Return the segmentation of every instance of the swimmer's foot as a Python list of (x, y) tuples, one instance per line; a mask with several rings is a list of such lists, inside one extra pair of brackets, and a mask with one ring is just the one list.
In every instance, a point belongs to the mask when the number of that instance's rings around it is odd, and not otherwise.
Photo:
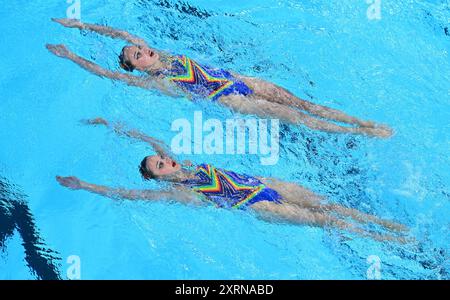
[(358, 128), (358, 131), (361, 133), (372, 136), (380, 138), (390, 138), (393, 134), (393, 130), (388, 127), (383, 125), (379, 126), (377, 124), (377, 126), (373, 128), (363, 127)]
[(385, 220), (382, 220), (380, 223), (382, 226), (390, 230), (400, 232), (408, 232), (409, 230), (410, 229), (406, 226), (402, 224), (389, 221)]

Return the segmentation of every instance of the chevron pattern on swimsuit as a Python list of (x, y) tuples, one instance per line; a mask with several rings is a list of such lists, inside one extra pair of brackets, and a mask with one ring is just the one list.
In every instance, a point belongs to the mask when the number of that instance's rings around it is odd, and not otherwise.
[(190, 90), (199, 90), (197, 89), (205, 90), (208, 98), (213, 98), (227, 88), (233, 85), (234, 81), (221, 77), (216, 77), (208, 73), (204, 68), (194, 61), (184, 55), (177, 58), (187, 73), (176, 76), (169, 78), (173, 82), (181, 84)]
[(232, 200), (232, 208), (239, 208), (257, 196), (265, 187), (263, 184), (252, 186), (239, 183), (228, 175), (210, 165), (198, 167), (197, 173), (204, 181), (204, 185), (195, 188), (194, 191), (202, 193), (206, 196), (210, 195), (216, 197)]

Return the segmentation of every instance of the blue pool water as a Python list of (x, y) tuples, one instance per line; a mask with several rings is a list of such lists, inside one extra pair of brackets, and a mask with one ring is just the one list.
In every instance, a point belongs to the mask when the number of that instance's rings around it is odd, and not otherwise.
[[(80, 257), (82, 279), (366, 279), (368, 256), (380, 257), (382, 279), (449, 279), (450, 151), (450, 4), (449, 0), (407, 1), (382, 0), (382, 20), (368, 20), (366, 13), (368, 6), (364, 0), (325, 1), (259, 0), (236, 1), (174, 0), (139, 0), (131, 1), (81, 0), (82, 21), (123, 28), (143, 37), (154, 47), (187, 54), (199, 61), (270, 80), (287, 88), (299, 96), (362, 118), (388, 124), (395, 129), (395, 136), (387, 140), (314, 132), (302, 127), (282, 126), (281, 159), (275, 166), (261, 166), (256, 156), (199, 155), (182, 157), (198, 163), (209, 162), (224, 168), (297, 182), (339, 203), (406, 224), (417, 241), (417, 246), (381, 243), (357, 237), (345, 238), (343, 233), (331, 230), (264, 223), (245, 213), (205, 208), (197, 209), (176, 204), (115, 201), (84, 192), (64, 189), (55, 182), (55, 175), (74, 175), (93, 183), (134, 188), (155, 188), (159, 184), (143, 182), (136, 170), (140, 160), (151, 152), (145, 145), (120, 138), (103, 129), (83, 126), (78, 120), (100, 116), (137, 128), (169, 143), (174, 134), (169, 127), (176, 118), (193, 118), (194, 111), (203, 109), (205, 117), (224, 120), (234, 115), (224, 108), (172, 98), (101, 79), (85, 72), (72, 63), (53, 56), (43, 47), (47, 43), (63, 43), (87, 58), (114, 69), (118, 69), (116, 57), (124, 43), (92, 34), (66, 29), (50, 21), (50, 17), (65, 17), (68, 4), (62, 0), (46, 1), (9, 1), (2, 3), (0, 59), (0, 176), (1, 180), (0, 219), (0, 279), (31, 279), (53, 275), (66, 280), (70, 255)], [(36, 253), (47, 259), (43, 263), (37, 255), (30, 255), (30, 244), (23, 242), (32, 236), (38, 237)], [(3, 228), (22, 221), (31, 226), (19, 226), (9, 235)], [(46, 272), (32, 272), (33, 264), (49, 265)]]

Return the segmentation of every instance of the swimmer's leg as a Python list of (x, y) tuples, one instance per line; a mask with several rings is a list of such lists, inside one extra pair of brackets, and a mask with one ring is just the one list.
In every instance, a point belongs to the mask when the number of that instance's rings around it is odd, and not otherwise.
[(320, 209), (327, 212), (332, 213), (336, 213), (342, 216), (349, 217), (362, 224), (368, 224), (371, 222), (382, 226), (387, 229), (395, 231), (400, 232), (408, 231), (408, 228), (404, 225), (387, 220), (382, 219), (377, 217), (373, 215), (367, 214), (355, 209), (345, 207), (340, 205), (332, 204), (321, 205)]
[(312, 202), (316, 203), (320, 203), (325, 197), (321, 196), (294, 182), (282, 181), (276, 178), (258, 178), (263, 181), (266, 185), (275, 190), (281, 195), (284, 200), (285, 198), (289, 202), (298, 203), (296, 202), (302, 202), (301, 198), (302, 199), (307, 199)]
[(278, 204), (271, 202), (266, 201), (253, 204), (251, 207), (257, 214), (259, 218), (269, 222), (273, 222), (286, 223), (298, 225), (305, 225), (326, 228), (335, 228), (360, 235), (361, 236), (384, 242), (387, 241), (392, 241), (400, 243), (405, 243), (408, 241), (403, 237), (399, 237), (388, 234), (381, 234), (373, 233), (357, 227), (353, 224), (342, 220), (340, 220), (335, 217), (325, 213), (313, 212), (307, 209), (301, 208), (292, 204)]
[(270, 187), (278, 191), (282, 197), (284, 203), (288, 203), (295, 204), (303, 208), (306, 208), (313, 211), (324, 212), (328, 214), (332, 214), (335, 213), (345, 217), (349, 217), (362, 224), (368, 224), (371, 222), (382, 226), (387, 229), (400, 232), (403, 231), (408, 231), (407, 227), (401, 224), (379, 218), (373, 215), (364, 213), (356, 209), (350, 208), (335, 204), (328, 204), (324, 203), (325, 198), (316, 194), (297, 184), (286, 182), (282, 182), (276, 179), (268, 179), (266, 181)]
[(262, 118), (276, 118), (288, 123), (297, 125), (302, 124), (312, 129), (322, 131), (334, 133), (348, 133), (372, 136), (383, 138), (391, 137), (392, 132), (386, 128), (352, 127), (348, 127), (342, 126), (313, 117), (284, 105), (267, 101), (263, 99), (258, 99), (252, 98), (251, 101), (250, 99), (240, 95), (231, 95), (219, 98), (219, 102), (239, 113), (256, 115)]
[(357, 234), (361, 236), (370, 238), (377, 241), (384, 242), (395, 242), (403, 244), (409, 243), (408, 239), (402, 236), (397, 236), (390, 234), (384, 234), (374, 233), (360, 228), (351, 223), (337, 219), (331, 216), (327, 215), (326, 217), (329, 221), (331, 226), (335, 228), (338, 228), (342, 230)]
[(296, 204), (302, 207), (320, 207), (325, 198), (322, 196), (318, 195), (311, 191), (295, 183), (281, 181), (277, 179), (272, 178), (263, 179), (264, 183), (269, 187), (275, 190), (280, 194), (283, 199), (283, 203), (287, 203)]
[(293, 106), (316, 116), (326, 119), (364, 127), (369, 127), (373, 128), (377, 126), (374, 122), (361, 120), (355, 117), (350, 116), (341, 111), (324, 106), (312, 103), (306, 100), (299, 98), (284, 88), (269, 82), (256, 78), (247, 77), (238, 75), (237, 77), (249, 86), (250, 86), (257, 96), (263, 98), (268, 101), (289, 106)]

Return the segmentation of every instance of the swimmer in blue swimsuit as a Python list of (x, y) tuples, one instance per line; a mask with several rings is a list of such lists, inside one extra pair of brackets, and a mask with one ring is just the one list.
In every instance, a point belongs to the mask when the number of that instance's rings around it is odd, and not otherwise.
[[(242, 210), (255, 213), (259, 217), (267, 221), (300, 225), (306, 225), (344, 230), (381, 241), (394, 241), (403, 243), (408, 241), (404, 235), (407, 228), (400, 224), (378, 218), (360, 211), (335, 204), (328, 203), (321, 197), (295, 183), (284, 182), (273, 178), (265, 178), (238, 173), (213, 166), (209, 164), (201, 164), (194, 166), (188, 162), (181, 164), (173, 159), (167, 148), (162, 142), (135, 130), (125, 130), (122, 125), (114, 125), (101, 118), (85, 121), (89, 125), (102, 125), (112, 130), (117, 134), (139, 140), (148, 143), (158, 154), (144, 158), (139, 167), (140, 173), (145, 180), (160, 180), (171, 186), (162, 190), (128, 190), (97, 185), (82, 181), (75, 177), (57, 177), (58, 183), (73, 190), (83, 190), (113, 198), (133, 200), (166, 200), (199, 205), (205, 205), (212, 204), (218, 208)], [(376, 233), (364, 227), (373, 223), (389, 233)]]
[[(175, 97), (187, 97), (191, 99), (208, 99), (223, 105), (238, 113), (255, 115), (262, 118), (278, 119), (289, 124), (304, 125), (312, 129), (336, 133), (351, 133), (386, 138), (392, 136), (392, 130), (385, 126), (357, 119), (342, 112), (301, 99), (285, 89), (272, 83), (256, 78), (244, 76), (225, 70), (211, 67), (197, 62), (189, 57), (171, 54), (151, 48), (142, 39), (132, 35), (127, 32), (100, 25), (82, 23), (76, 20), (66, 19), (52, 19), (56, 22), (66, 27), (92, 31), (114, 38), (120, 38), (131, 44), (123, 48), (119, 58), (120, 66), (129, 73), (116, 72), (105, 69), (75, 54), (62, 45), (47, 45), (48, 50), (57, 56), (71, 60), (96, 75), (127, 83), (129, 85), (149, 89), (156, 89), (165, 94)], [(130, 74), (135, 70), (141, 72), (142, 77)]]
[[(196, 169), (193, 176), (181, 182), (182, 184), (187, 186), (194, 191), (203, 195), (218, 207), (223, 208), (236, 208), (243, 209), (262, 201), (267, 201), (282, 204), (282, 198), (280, 194), (266, 185), (257, 178), (217, 168), (209, 164), (201, 164)], [(141, 173), (144, 178), (152, 174), (148, 171), (147, 164), (147, 158), (142, 162)]]

